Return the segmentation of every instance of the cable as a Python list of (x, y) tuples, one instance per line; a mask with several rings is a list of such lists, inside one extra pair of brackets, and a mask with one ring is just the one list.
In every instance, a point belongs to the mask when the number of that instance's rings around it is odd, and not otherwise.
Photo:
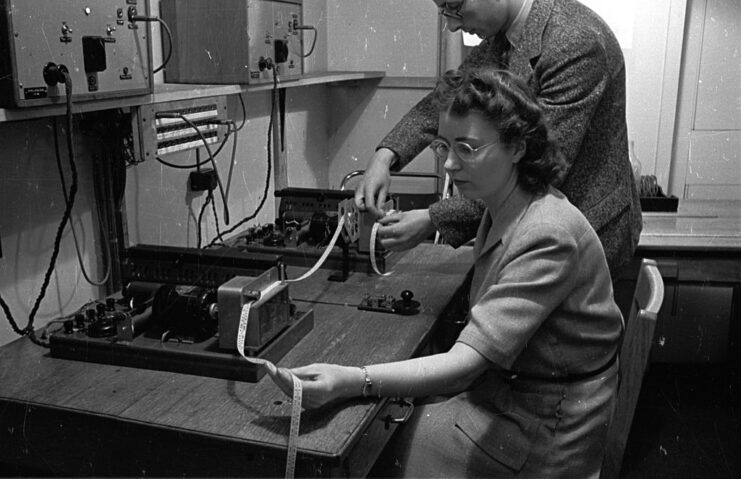
[(203, 216), (205, 212), (207, 206), (209, 202), (213, 201), (213, 196), (210, 190), (202, 206), (198, 216), (197, 223), (197, 248), (199, 249), (201, 248), (202, 234), (201, 229)]
[(309, 57), (313, 52), (316, 45), (317, 38), (318, 34), (316, 27), (309, 25), (299, 25), (297, 20), (294, 20), (293, 27), (294, 30), (313, 30), (314, 34), (312, 44), (308, 53), (304, 54), (302, 52), (302, 57), (305, 58)]
[[(164, 165), (176, 169), (200, 169), (200, 167), (208, 163), (210, 163), (210, 159), (206, 159), (202, 161), (199, 159), (197, 159), (196, 163), (187, 165), (180, 165), (169, 162), (165, 160), (158, 156), (155, 156), (155, 160)], [(229, 128), (219, 147), (213, 154), (214, 158), (220, 153), (227, 141), (231, 132)]]
[(75, 159), (73, 136), (72, 93), (73, 89), (71, 77), (65, 68), (58, 73), (64, 78), (66, 97), (67, 140), (69, 160), (72, 178), (69, 193), (69, 199), (66, 203), (64, 213), (56, 232), (51, 259), (43, 280), (42, 286), (29, 315), (28, 322), (24, 328), (20, 328), (13, 317), (8, 305), (0, 295), (0, 304), (14, 332), (22, 336), (28, 336), (33, 343), (48, 348), (49, 344), (38, 339), (33, 328), (34, 321), (42, 300), (45, 296), (59, 253), (62, 235), (65, 227), (70, 218), (72, 209), (78, 188), (78, 177)]
[(242, 92), (241, 91), (238, 95), (239, 98), (242, 111), (242, 121), (240, 125), (236, 130), (237, 131), (238, 131), (242, 130), (246, 123), (247, 117), (247, 113), (245, 104)]
[(229, 169), (227, 177), (225, 192), (226, 192), (226, 198), (228, 199), (230, 195), (230, 191), (231, 183), (232, 178), (236, 159), (236, 152), (238, 141), (238, 132), (239, 130), (236, 126), (235, 122), (231, 120), (227, 120), (228, 126), (227, 134), (219, 149), (219, 152), (226, 143), (226, 139), (230, 131), (234, 130), (234, 139), (232, 143), (232, 152), (229, 164)]
[[(110, 253), (110, 249), (106, 241), (103, 241), (107, 259), (106, 268), (106, 272), (103, 279), (98, 281), (92, 280), (88, 274), (83, 261), (76, 232), (73, 221), (69, 221), (69, 227), (72, 232), (78, 263), (84, 278), (90, 284), (96, 286), (104, 286), (110, 278), (112, 259)], [(56, 117), (53, 117), (53, 128), (54, 144), (56, 161), (60, 177), (65, 204), (69, 202), (66, 187), (59, 148), (58, 135), (58, 129)], [(96, 208), (98, 212), (99, 220), (102, 223), (98, 209)]]
[[(208, 153), (210, 161), (216, 175), (217, 182), (224, 206), (224, 218), (225, 224), (229, 224), (229, 211), (225, 193), (217, 168), (214, 156), (208, 142), (203, 134), (200, 130), (197, 125), (196, 125), (182, 113), (177, 113), (162, 112), (156, 113), (156, 117), (161, 118), (179, 118), (196, 131)], [(158, 161), (167, 164), (159, 158)], [(196, 162), (198, 166), (202, 163)]]
[(155, 16), (141, 16), (136, 14), (136, 7), (129, 7), (129, 11), (128, 20), (133, 23), (138, 22), (158, 22), (165, 31), (168, 43), (168, 50), (163, 61), (162, 65), (153, 70), (152, 74), (156, 74), (164, 68), (170, 60), (173, 52), (173, 47), (172, 34), (169, 25), (159, 17)]
[(221, 233), (218, 219), (218, 215), (216, 210), (215, 201), (213, 201), (213, 197), (212, 191), (209, 190), (209, 194), (212, 198), (211, 204), (213, 213), (217, 238), (223, 243), (223, 238)]
[(170, 29), (166, 22), (157, 17), (155, 17), (156, 20), (165, 30), (168, 42), (168, 50), (166, 56), (161, 65), (157, 68), (153, 70), (153, 74), (160, 72), (169, 62), (171, 58), (173, 51), (173, 47), (172, 34)]
[[(259, 204), (253, 213), (238, 222), (230, 228), (221, 234), (226, 235), (231, 233), (248, 221), (252, 220), (258, 215), (265, 203), (267, 198), (270, 184), (270, 178), (272, 171), (272, 135), (273, 123), (275, 115), (275, 94), (278, 88), (278, 78), (273, 69), (273, 87), (271, 91), (271, 111), (267, 135), (267, 169), (263, 195)], [(215, 246), (219, 238), (215, 238), (205, 247), (208, 248)]]

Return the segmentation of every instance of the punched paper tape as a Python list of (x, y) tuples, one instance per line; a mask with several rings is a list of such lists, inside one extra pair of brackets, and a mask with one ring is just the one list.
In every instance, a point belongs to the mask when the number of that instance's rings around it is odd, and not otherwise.
[[(382, 273), (379, 269), (377, 265), (376, 258), (376, 242), (377, 238), (378, 230), (381, 224), (377, 222), (375, 222), (372, 227), (369, 240), (369, 252), (371, 265), (373, 269), (378, 275), (383, 276), (389, 276), (391, 272)], [(392, 209), (385, 212), (385, 216), (386, 216), (396, 212)]]
[[(298, 445), (302, 398), (302, 382), (293, 373), (287, 370), (292, 379), (293, 389), (292, 407), (287, 452), (287, 461), (285, 475), (285, 479), (293, 479), (295, 474), (295, 467)], [(264, 366), (273, 374), (277, 374), (278, 369), (272, 362), (259, 358), (249, 357), (244, 354), (244, 347), (250, 312), (253, 302), (247, 302), (242, 307), (237, 337), (237, 348), (241, 356), (250, 363)], [(338, 224), (329, 244), (315, 265), (307, 272), (298, 278), (289, 280), (282, 280), (286, 283), (293, 283), (305, 280), (317, 271), (328, 257), (335, 245), (345, 225), (347, 213), (341, 212), (338, 219)], [(387, 276), (392, 273), (380, 273), (375, 260), (375, 244), (379, 223), (374, 223), (371, 231), (370, 244), (370, 250), (371, 264), (374, 270), (378, 275)], [(385, 214), (390, 214), (394, 211), (391, 210)]]
[[(287, 452), (287, 458), (285, 476), (286, 479), (293, 479), (295, 474), (295, 466), (297, 453), (301, 411), (302, 395), (302, 382), (289, 370), (286, 371), (291, 375), (293, 387), (293, 395), (290, 426), (289, 432)], [(263, 359), (250, 357), (246, 356), (244, 352), (244, 346), (250, 311), (253, 302), (247, 302), (242, 307), (237, 337), (237, 347), (240, 355), (249, 362), (253, 364), (265, 366), (272, 374), (276, 374), (278, 369), (272, 362)]]

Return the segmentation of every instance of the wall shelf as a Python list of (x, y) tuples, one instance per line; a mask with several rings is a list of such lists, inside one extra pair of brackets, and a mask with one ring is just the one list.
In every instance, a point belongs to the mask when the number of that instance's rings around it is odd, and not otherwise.
[[(230, 84), (226, 85), (172, 84), (157, 84), (153, 94), (142, 95), (122, 98), (108, 98), (94, 101), (78, 102), (73, 104), (73, 114), (95, 111), (123, 108), (148, 104), (161, 103), (180, 100), (235, 94), (268, 91), (273, 88), (273, 84), (247, 85)], [(356, 72), (329, 72), (308, 74), (297, 80), (288, 81), (278, 84), (278, 88), (292, 88), (323, 84), (333, 84), (378, 79), (382, 79), (386, 74), (381, 71), (360, 71)], [(0, 109), (0, 122), (21, 121), (62, 115), (66, 114), (66, 103), (62, 98), (58, 105), (13, 109)]]

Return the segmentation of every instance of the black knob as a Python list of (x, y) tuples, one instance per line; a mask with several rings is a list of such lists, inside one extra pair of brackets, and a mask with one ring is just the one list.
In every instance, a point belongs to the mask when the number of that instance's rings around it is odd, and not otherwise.
[(411, 302), (414, 295), (412, 291), (408, 290), (405, 290), (401, 292), (401, 297), (404, 303), (409, 303)]
[(74, 330), (74, 324), (73, 320), (65, 320), (63, 324), (64, 328), (64, 332), (67, 334), (72, 334)]

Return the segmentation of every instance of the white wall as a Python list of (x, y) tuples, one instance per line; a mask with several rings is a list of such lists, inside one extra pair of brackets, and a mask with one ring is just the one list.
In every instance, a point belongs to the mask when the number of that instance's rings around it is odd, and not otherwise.
[[(24, 328), (38, 296), (52, 255), (54, 239), (65, 207), (61, 184), (54, 153), (52, 121), (47, 119), (0, 124), (0, 142), (3, 146), (0, 162), (0, 232), (2, 255), (0, 259), (0, 292), (20, 328)], [(41, 327), (64, 311), (76, 309), (86, 301), (102, 294), (100, 289), (85, 282), (78, 260), (71, 232), (68, 225), (63, 234), (56, 266), (51, 274), (49, 286), (34, 321), (34, 328)], [(76, 144), (77, 154), (76, 162), (79, 173), (79, 188), (71, 218), (77, 232), (83, 265), (93, 280), (102, 279), (105, 262), (95, 225), (92, 168), (94, 144), (78, 132)], [(63, 126), (64, 120), (59, 118), (60, 147), (68, 189), (71, 184)], [(0, 346), (18, 337), (12, 330), (4, 314), (0, 313)]]

